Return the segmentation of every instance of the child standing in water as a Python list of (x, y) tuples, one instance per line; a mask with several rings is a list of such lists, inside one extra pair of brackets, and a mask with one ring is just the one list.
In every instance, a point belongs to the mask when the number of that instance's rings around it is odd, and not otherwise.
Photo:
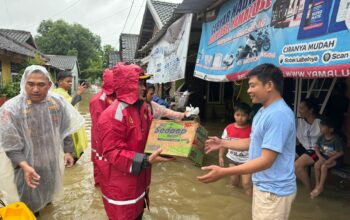
[[(233, 139), (242, 139), (250, 137), (251, 130), (251, 126), (249, 123), (251, 109), (249, 105), (245, 103), (239, 103), (234, 106), (234, 123), (229, 124), (225, 129), (222, 135), (222, 139), (228, 140)], [(250, 174), (245, 175), (235, 175), (231, 176), (231, 184), (235, 187), (239, 186), (240, 182), (247, 195), (252, 196), (252, 183)], [(248, 151), (238, 151), (229, 149), (226, 156), (229, 160), (229, 166), (236, 166), (244, 163), (248, 161)], [(221, 148), (219, 151), (219, 165), (224, 167), (224, 158), (225, 148)]]
[(342, 163), (340, 158), (343, 154), (343, 146), (344, 144), (341, 138), (334, 131), (335, 127), (334, 120), (327, 118), (323, 118), (320, 123), (320, 131), (321, 135), (316, 142), (315, 151), (318, 157), (318, 161), (314, 164), (316, 184), (314, 190), (310, 194), (311, 198), (315, 198), (322, 193), (327, 176), (328, 170), (333, 167)]

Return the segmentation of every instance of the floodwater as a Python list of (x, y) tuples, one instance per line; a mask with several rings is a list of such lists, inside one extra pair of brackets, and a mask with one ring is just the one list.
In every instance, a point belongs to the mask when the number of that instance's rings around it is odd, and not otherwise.
[[(151, 194), (150, 192), (151, 204), (150, 210), (145, 210), (144, 217), (145, 220), (225, 220), (233, 219), (242, 220), (251, 219), (251, 198), (247, 197), (241, 188), (237, 188), (233, 189), (230, 185), (230, 181), (228, 177), (211, 184), (204, 184), (195, 179), (204, 173), (200, 168), (193, 165), (187, 161), (178, 161), (176, 162), (158, 164), (153, 167), (152, 175)], [(93, 186), (92, 167), (89, 149), (86, 152), (74, 167), (66, 170), (64, 178), (65, 193), (63, 198), (46, 207), (41, 213), (39, 220), (49, 219), (64, 220), (107, 220), (99, 190)], [(350, 213), (350, 181), (331, 176), (330, 180), (327, 183), (325, 191), (321, 196), (315, 199), (309, 199), (309, 193), (299, 184), (297, 198), (292, 207), (290, 220), (300, 220), (309, 219), (326, 220), (330, 219), (335, 220), (349, 219)], [(220, 135), (226, 123), (207, 123), (203, 125), (208, 129), (210, 135)], [(91, 123), (89, 119), (88, 110), (88, 100), (91, 94), (87, 94), (80, 105), (80, 110), (87, 119), (87, 131)], [(206, 156), (205, 165), (215, 164), (217, 160), (216, 152)]]

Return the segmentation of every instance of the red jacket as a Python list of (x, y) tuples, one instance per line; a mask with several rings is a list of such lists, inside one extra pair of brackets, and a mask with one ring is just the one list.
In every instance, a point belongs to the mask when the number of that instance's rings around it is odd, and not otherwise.
[(144, 150), (152, 118), (145, 103), (138, 102), (138, 84), (139, 70), (136, 65), (128, 65), (118, 64), (114, 71), (114, 76), (117, 77), (115, 83), (115, 90), (118, 98), (102, 113), (98, 121), (98, 143), (101, 147), (103, 156), (107, 161), (100, 160), (96, 162), (102, 174), (101, 184), (101, 188), (106, 211), (109, 219), (127, 220), (134, 219), (143, 211), (145, 203), (144, 201), (147, 196), (151, 174), (151, 168), (139, 169), (144, 157)]
[(91, 160), (95, 162), (96, 156), (98, 157), (102, 156), (102, 152), (101, 149), (97, 149), (97, 125), (98, 119), (101, 114), (106, 108), (112, 104), (115, 98), (113, 95), (108, 95), (102, 91), (100, 91), (92, 97), (89, 104), (89, 108), (91, 117), (91, 151), (92, 149), (91, 156)]
[(116, 96), (112, 95), (107, 95), (105, 92), (101, 91), (94, 95), (91, 99), (89, 105), (90, 109), (91, 121), (91, 159), (93, 163), (93, 169), (95, 185), (99, 185), (101, 177), (101, 173), (96, 165), (96, 160), (103, 160), (102, 155), (102, 151), (97, 142), (97, 125), (98, 119), (101, 114), (108, 106), (112, 104)]
[(95, 163), (96, 158), (98, 160), (104, 159), (102, 157), (102, 152), (100, 148), (97, 144), (97, 125), (98, 119), (101, 114), (106, 108), (112, 104), (115, 98), (114, 87), (113, 75), (113, 71), (109, 69), (105, 69), (103, 75), (103, 79), (102, 90), (92, 97), (89, 104), (89, 108), (91, 117), (91, 159), (93, 163), (95, 185), (98, 185), (100, 180), (100, 173)]

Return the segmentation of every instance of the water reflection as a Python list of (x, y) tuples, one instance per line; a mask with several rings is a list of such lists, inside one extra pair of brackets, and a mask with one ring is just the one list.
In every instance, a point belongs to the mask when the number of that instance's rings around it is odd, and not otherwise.
[[(151, 191), (151, 205), (150, 212), (146, 210), (144, 216), (144, 220), (165, 220), (169, 219), (176, 220), (211, 220), (215, 219), (220, 220), (235, 219), (240, 220), (251, 219), (251, 199), (247, 197), (242, 189), (234, 189), (230, 186), (230, 182), (229, 178), (225, 178), (215, 183), (209, 184), (202, 184), (194, 178), (203, 174), (200, 168), (192, 165), (189, 161), (180, 161), (164, 164), (157, 164), (153, 169)], [(103, 220), (107, 219), (104, 211), (99, 189), (93, 187), (92, 166), (90, 160), (90, 154), (88, 150), (74, 168), (67, 169), (64, 177), (65, 193), (63, 198), (49, 206), (42, 212), (40, 219), (75, 220)], [(309, 198), (309, 193), (304, 190), (300, 185), (297, 196), (292, 208), (291, 215), (291, 220), (310, 219), (335, 219), (344, 220), (349, 218), (350, 214), (349, 204), (350, 194), (350, 181), (344, 181), (336, 177), (332, 177), (327, 183), (325, 192), (318, 198), (313, 200)], [(210, 135), (220, 135), (225, 125), (224, 123), (208, 123), (204, 125), (208, 128)], [(91, 94), (88, 94), (83, 100), (79, 107), (82, 112), (86, 113), (88, 110), (88, 100)], [(211, 153), (205, 160), (205, 164), (213, 164), (217, 162), (217, 157), (216, 153)], [(91, 123), (87, 121), (88, 126)]]

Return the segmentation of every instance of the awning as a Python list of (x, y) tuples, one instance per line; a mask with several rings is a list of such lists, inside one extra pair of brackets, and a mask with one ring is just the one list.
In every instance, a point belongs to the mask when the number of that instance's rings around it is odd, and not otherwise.
[(206, 11), (207, 8), (217, 2), (219, 1), (217, 0), (183, 0), (183, 2), (176, 8), (175, 13), (197, 13)]

